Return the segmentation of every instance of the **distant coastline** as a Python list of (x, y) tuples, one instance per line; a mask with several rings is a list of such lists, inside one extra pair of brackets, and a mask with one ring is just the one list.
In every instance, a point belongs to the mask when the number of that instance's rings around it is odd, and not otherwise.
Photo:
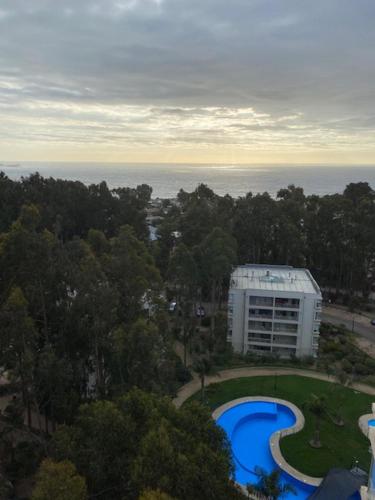
[(0, 163), (0, 169), (5, 168), (15, 168), (20, 167), (20, 164), (16, 163), (17, 164), (7, 163)]
[(368, 182), (375, 190), (375, 166), (368, 165), (348, 166), (307, 165), (299, 166), (278, 165), (212, 164), (208, 165), (168, 164), (120, 164), (106, 163), (30, 162), (8, 163), (4, 161), (0, 166), (0, 170), (14, 180), (38, 171), (42, 176), (82, 181), (84, 184), (99, 183), (104, 180), (110, 188), (127, 186), (132, 187), (145, 183), (153, 187), (153, 198), (174, 198), (180, 189), (187, 191), (193, 191), (199, 183), (205, 183), (218, 194), (223, 195), (228, 194), (234, 197), (244, 196), (247, 192), (258, 193), (267, 192), (272, 196), (276, 196), (278, 190), (291, 184), (302, 187), (306, 194), (315, 194), (319, 195), (341, 193), (350, 182)]

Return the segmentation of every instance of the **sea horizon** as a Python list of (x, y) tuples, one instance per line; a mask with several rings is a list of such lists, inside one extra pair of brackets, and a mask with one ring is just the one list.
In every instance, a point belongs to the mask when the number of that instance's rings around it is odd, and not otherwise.
[(234, 197), (243, 196), (249, 192), (254, 194), (266, 192), (275, 197), (279, 190), (291, 184), (302, 187), (307, 195), (314, 194), (320, 195), (341, 193), (350, 182), (367, 182), (375, 189), (375, 165), (367, 164), (349, 165), (316, 163), (312, 164), (303, 163), (283, 164), (261, 163), (254, 164), (238, 163), (140, 163), (100, 162), (16, 161), (10, 162), (4, 161), (0, 163), (0, 168), (10, 179), (17, 180), (36, 172), (43, 176), (80, 181), (87, 184), (106, 182), (110, 189), (121, 187), (135, 187), (140, 184), (149, 184), (153, 189), (153, 198), (174, 198), (180, 189), (191, 192), (201, 183), (206, 184), (218, 194), (223, 195), (228, 194)]

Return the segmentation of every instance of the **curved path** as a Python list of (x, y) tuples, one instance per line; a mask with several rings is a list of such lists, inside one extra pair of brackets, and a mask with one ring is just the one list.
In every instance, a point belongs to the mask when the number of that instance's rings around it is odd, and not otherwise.
[[(310, 370), (294, 368), (273, 367), (240, 367), (221, 371), (214, 375), (206, 377), (206, 386), (207, 386), (213, 383), (219, 383), (224, 381), (238, 378), (258, 376), (287, 375), (296, 375), (337, 383), (337, 380), (333, 377), (321, 372)], [(187, 399), (200, 390), (201, 385), (198, 377), (194, 375), (193, 380), (181, 387), (173, 401), (176, 407), (180, 407)], [(375, 388), (361, 383), (353, 383), (350, 387), (355, 390), (371, 395), (375, 395)]]

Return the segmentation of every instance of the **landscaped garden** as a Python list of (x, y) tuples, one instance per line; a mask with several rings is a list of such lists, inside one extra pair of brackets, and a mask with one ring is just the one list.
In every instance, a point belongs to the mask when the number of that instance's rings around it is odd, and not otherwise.
[[(369, 442), (358, 427), (358, 418), (362, 415), (371, 411), (371, 407), (374, 397), (337, 384), (299, 376), (261, 376), (242, 378), (212, 384), (206, 388), (206, 399), (209, 406), (214, 409), (223, 404), (234, 399), (247, 396), (272, 396), (290, 401), (298, 406), (303, 412), (306, 420), (304, 429), (296, 434), (281, 439), (281, 450), (285, 458), (293, 467), (306, 474), (317, 477), (324, 476), (331, 467), (339, 467), (350, 468), (357, 460), (360, 467), (368, 469), (370, 463)], [(325, 407), (320, 423), (320, 434), (321, 448), (315, 448), (310, 445), (316, 426), (316, 415), (310, 412), (308, 403), (314, 396), (323, 397)], [(201, 393), (197, 393), (193, 398), (199, 399)], [(337, 425), (342, 418), (344, 425)]]

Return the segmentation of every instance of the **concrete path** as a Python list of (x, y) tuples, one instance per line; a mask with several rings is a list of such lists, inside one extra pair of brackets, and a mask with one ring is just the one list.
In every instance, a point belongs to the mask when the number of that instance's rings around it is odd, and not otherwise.
[[(307, 370), (294, 368), (270, 367), (265, 368), (257, 367), (245, 367), (241, 368), (235, 368), (221, 371), (214, 375), (206, 377), (206, 386), (211, 384), (233, 379), (245, 377), (281, 375), (296, 375), (327, 381), (332, 383), (337, 382), (333, 377), (323, 373), (311, 370)], [(173, 401), (176, 407), (180, 407), (187, 399), (200, 390), (200, 383), (199, 378), (195, 375), (193, 380), (181, 387)], [(356, 383), (349, 386), (353, 389), (371, 395), (375, 396), (375, 388), (361, 383)]]

